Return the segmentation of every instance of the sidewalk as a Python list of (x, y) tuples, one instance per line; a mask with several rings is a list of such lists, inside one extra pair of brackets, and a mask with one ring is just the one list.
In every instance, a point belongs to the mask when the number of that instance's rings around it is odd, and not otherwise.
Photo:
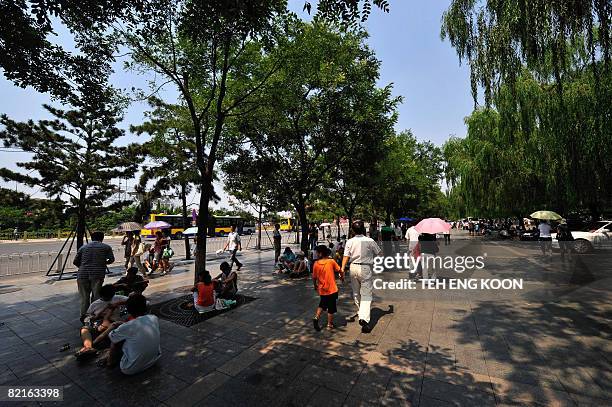
[[(353, 311), (349, 284), (342, 285), (336, 331), (314, 332), (310, 321), (318, 300), (309, 279), (293, 280), (273, 275), (271, 251), (243, 254), (244, 269), (240, 272), (239, 292), (258, 299), (188, 328), (160, 319), (163, 357), (154, 368), (129, 378), (90, 363), (77, 364), (72, 353), (79, 348), (78, 298), (75, 280), (55, 282), (36, 277), (0, 281), (0, 371), (0, 385), (64, 385), (64, 405), (150, 406), (265, 406), (341, 406), (410, 405), (419, 406), (490, 406), (515, 403), (522, 405), (609, 405), (612, 388), (610, 325), (610, 291), (586, 288), (584, 293), (546, 303), (527, 299), (480, 301), (459, 296), (450, 299), (434, 295), (426, 300), (412, 298), (407, 294), (392, 296), (377, 290), (372, 312), (373, 332), (363, 335), (357, 322), (351, 322)], [(193, 265), (177, 266), (170, 276), (152, 279), (146, 294), (154, 304), (183, 295), (193, 280)], [(524, 262), (521, 273), (547, 273), (547, 265)], [(507, 267), (503, 252), (492, 260), (492, 267)], [(209, 268), (214, 276), (220, 261), (210, 261)], [(58, 352), (64, 343), (71, 343), (70, 351)], [(396, 279), (398, 273), (385, 273), (385, 278)]]

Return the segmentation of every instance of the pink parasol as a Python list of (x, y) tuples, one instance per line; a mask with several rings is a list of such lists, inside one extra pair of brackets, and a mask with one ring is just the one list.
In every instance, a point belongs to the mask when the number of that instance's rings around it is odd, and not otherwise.
[(156, 229), (164, 229), (171, 228), (171, 225), (163, 221), (153, 221), (144, 225), (144, 229), (149, 229), (147, 230)]
[(439, 218), (426, 218), (419, 222), (414, 228), (420, 233), (426, 233), (430, 234), (443, 233), (449, 231), (451, 227), (451, 225), (443, 220)]

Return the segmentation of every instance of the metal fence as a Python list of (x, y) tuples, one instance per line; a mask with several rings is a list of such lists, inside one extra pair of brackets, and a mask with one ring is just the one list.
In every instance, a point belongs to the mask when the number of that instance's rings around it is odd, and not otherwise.
[[(31, 273), (46, 273), (57, 255), (57, 251), (46, 251), (42, 252), (16, 253), (0, 255), (0, 277), (7, 277)], [(59, 270), (64, 262), (66, 263), (65, 272), (74, 272), (77, 268), (72, 264), (77, 250), (72, 250), (67, 259), (65, 254), (61, 254), (57, 261), (53, 267), (52, 273)], [(227, 241), (226, 238), (212, 238), (207, 240), (207, 253), (214, 253), (223, 249)], [(257, 234), (241, 236), (242, 246), (244, 250), (251, 250), (257, 248)], [(124, 260), (124, 247), (113, 247), (116, 261), (114, 265), (122, 264)], [(262, 236), (261, 249), (273, 248), (272, 238), (272, 234), (267, 235), (263, 231)], [(281, 241), (283, 245), (293, 244), (295, 241), (295, 233), (283, 233)], [(175, 250), (181, 250), (182, 245), (180, 241), (173, 241), (172, 245)]]
[[(5, 277), (31, 273), (46, 273), (49, 269), (57, 255), (57, 251), (49, 252), (35, 252), (7, 254), (0, 255), (0, 277)], [(73, 272), (77, 268), (72, 264), (77, 251), (74, 250), (66, 257), (65, 253), (60, 254), (51, 271), (53, 273), (60, 270), (65, 261), (65, 272)], [(124, 261), (122, 247), (113, 248), (115, 255), (115, 265)]]

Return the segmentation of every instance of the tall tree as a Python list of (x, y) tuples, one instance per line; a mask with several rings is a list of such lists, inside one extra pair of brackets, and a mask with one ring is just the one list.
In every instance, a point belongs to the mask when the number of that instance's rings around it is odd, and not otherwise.
[[(190, 134), (189, 117), (187, 111), (184, 106), (167, 104), (156, 98), (151, 98), (150, 103), (153, 110), (146, 114), (149, 120), (140, 125), (131, 127), (131, 131), (139, 135), (145, 133), (151, 135), (151, 139), (142, 145), (148, 157), (153, 161), (153, 165), (146, 167), (151, 178), (165, 185), (167, 189), (176, 188), (181, 202), (181, 209), (183, 220), (183, 226), (186, 230), (191, 224), (187, 202), (187, 196), (192, 190), (194, 184), (199, 184), (198, 172), (193, 169), (195, 147), (192, 142), (192, 138)], [(186, 234), (184, 237), (186, 258), (190, 260), (191, 254), (189, 238)]]
[(196, 265), (196, 273), (204, 270), (206, 261), (206, 231), (210, 214), (208, 206), (213, 196), (213, 181), (215, 177), (215, 167), (220, 153), (224, 148), (224, 128), (227, 120), (240, 110), (247, 108), (253, 95), (262, 88), (271, 74), (277, 69), (279, 62), (266, 59), (267, 51), (271, 45), (270, 34), (277, 28), (273, 23), (273, 16), (286, 10), (284, 1), (274, 0), (251, 2), (219, 0), (211, 1), (183, 1), (161, 0), (153, 7), (142, 11), (134, 22), (116, 28), (123, 40), (124, 45), (131, 50), (135, 69), (150, 70), (163, 79), (163, 84), (170, 83), (174, 85), (189, 113), (191, 142), (194, 146), (195, 167), (200, 181), (200, 192)]
[[(453, 0), (443, 16), (441, 32), (442, 38), (448, 38), (461, 60), (467, 60), (471, 73), (472, 94), (476, 105), (479, 86), (484, 90), (485, 102), (490, 105), (494, 92), (501, 83), (512, 86), (525, 66), (541, 79), (555, 78), (558, 93), (562, 93), (563, 79), (571, 70), (572, 60), (576, 58), (593, 61), (604, 60), (604, 69), (609, 71), (612, 48), (612, 2), (603, 0), (582, 0), (578, 1), (558, 0), (479, 0)], [(578, 48), (571, 46), (576, 43), (585, 45)]]
[(365, 151), (383, 140), (395, 121), (394, 110), (399, 99), (391, 97), (391, 86), (380, 89), (376, 84), (380, 63), (364, 43), (366, 35), (363, 31), (339, 31), (321, 23), (308, 24), (294, 20), (288, 38), (280, 43), (280, 51), (284, 57), (284, 64), (272, 76), (258, 101), (260, 106), (254, 114), (243, 117), (237, 128), (246, 140), (242, 148), (248, 150), (249, 160), (243, 160), (246, 166), (250, 164), (269, 169), (272, 175), (262, 182), (270, 182), (269, 190), (275, 193), (279, 202), (288, 202), (296, 210), (301, 226), (302, 237), (301, 242), (302, 250), (307, 251), (307, 208), (313, 193), (329, 183), (337, 168), (347, 165), (357, 165), (353, 160), (359, 157), (358, 152)]
[(113, 89), (93, 86), (82, 89), (81, 98), (75, 98), (75, 103), (69, 111), (47, 105), (43, 106), (55, 119), (49, 120), (17, 122), (4, 115), (0, 116), (0, 124), (4, 127), (0, 132), (0, 138), (7, 147), (19, 148), (33, 155), (26, 161), (17, 163), (26, 173), (13, 171), (5, 168), (0, 169), (0, 176), (6, 180), (13, 180), (38, 187), (50, 197), (66, 198), (70, 201), (71, 210), (76, 216), (77, 249), (82, 246), (86, 230), (86, 222), (88, 218), (96, 216), (105, 210), (120, 207), (127, 202), (119, 202), (106, 206), (107, 200), (113, 193), (116, 188), (112, 181), (121, 178), (132, 178), (136, 170), (138, 148), (132, 145), (120, 148), (116, 143), (125, 133), (116, 126), (121, 120), (121, 104)]

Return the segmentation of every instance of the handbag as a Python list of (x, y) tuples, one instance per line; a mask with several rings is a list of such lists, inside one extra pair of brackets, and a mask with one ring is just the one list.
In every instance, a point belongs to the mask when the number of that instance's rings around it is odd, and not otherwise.
[(162, 257), (169, 258), (173, 257), (174, 253), (172, 249), (170, 248), (166, 248), (163, 250)]
[(145, 244), (141, 242), (138, 247), (137, 251), (135, 252), (134, 256), (140, 256), (144, 254), (145, 250)]

